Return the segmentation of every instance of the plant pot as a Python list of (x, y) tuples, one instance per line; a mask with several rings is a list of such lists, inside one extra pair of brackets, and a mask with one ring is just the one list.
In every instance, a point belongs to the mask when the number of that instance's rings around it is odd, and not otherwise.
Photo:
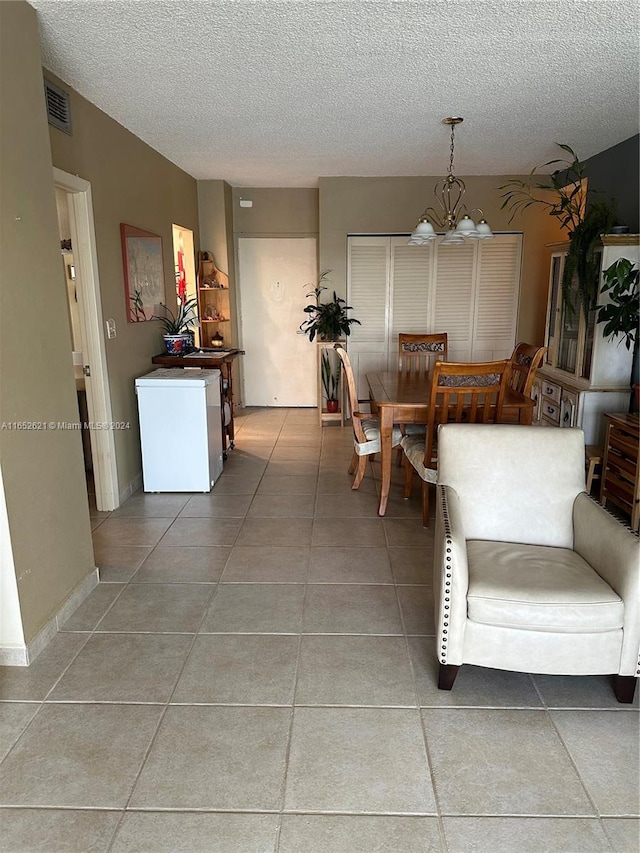
[(190, 334), (182, 334), (178, 335), (163, 335), (163, 340), (167, 354), (172, 355), (179, 355), (189, 351), (191, 346), (192, 338)]
[(327, 413), (337, 413), (339, 410), (339, 404), (337, 400), (327, 400)]

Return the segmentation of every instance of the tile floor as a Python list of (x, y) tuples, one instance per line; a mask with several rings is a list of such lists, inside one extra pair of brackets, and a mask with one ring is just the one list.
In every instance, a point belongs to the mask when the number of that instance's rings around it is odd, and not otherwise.
[(492, 853), (585, 853), (590, 850), (638, 853), (638, 706), (618, 706), (606, 678), (545, 677), (464, 667), (451, 694), (436, 690), (431, 583), (432, 533), (421, 528), (418, 487), (411, 501), (402, 501), (399, 469), (386, 518), (376, 517), (377, 464), (371, 465), (359, 492), (352, 492), (346, 471), (351, 451), (351, 431), (318, 427), (316, 410), (245, 410), (238, 418), (237, 443), (212, 494), (135, 495), (114, 513), (93, 513), (96, 560), (103, 580), (31, 667), (0, 669), (0, 851), (113, 851), (214, 853), (404, 853), (486, 851)]

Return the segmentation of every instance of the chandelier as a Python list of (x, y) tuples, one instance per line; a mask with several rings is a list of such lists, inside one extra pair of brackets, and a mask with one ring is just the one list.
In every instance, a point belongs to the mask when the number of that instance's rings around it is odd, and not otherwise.
[[(480, 239), (488, 239), (494, 236), (480, 208), (474, 208), (468, 211), (462, 202), (466, 189), (464, 181), (454, 175), (453, 169), (454, 159), (454, 138), (455, 126), (463, 121), (463, 117), (446, 117), (443, 122), (451, 127), (450, 158), (448, 174), (435, 185), (434, 193), (442, 211), (437, 211), (432, 207), (428, 207), (421, 216), (408, 242), (414, 245), (421, 245), (436, 239), (436, 230), (447, 230), (440, 245), (453, 245), (463, 243), (467, 238)], [(477, 225), (471, 215), (475, 213), (480, 215)]]

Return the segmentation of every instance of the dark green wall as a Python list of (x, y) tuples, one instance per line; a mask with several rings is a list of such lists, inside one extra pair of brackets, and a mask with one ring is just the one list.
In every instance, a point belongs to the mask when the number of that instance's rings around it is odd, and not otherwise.
[(639, 134), (628, 139), (586, 160), (586, 173), (589, 179), (589, 192), (596, 190), (600, 191), (596, 197), (604, 200), (615, 199), (618, 216), (623, 224), (628, 225), (631, 233), (640, 233), (640, 208), (639, 189), (640, 185), (639, 164)]

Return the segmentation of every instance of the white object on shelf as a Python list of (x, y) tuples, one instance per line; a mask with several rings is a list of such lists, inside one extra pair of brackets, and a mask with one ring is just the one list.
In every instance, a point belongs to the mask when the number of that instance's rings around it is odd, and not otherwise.
[(222, 472), (223, 466), (220, 389), (221, 377), (219, 370), (208, 370), (161, 368), (135, 380), (140, 423), (144, 492), (209, 492)]

